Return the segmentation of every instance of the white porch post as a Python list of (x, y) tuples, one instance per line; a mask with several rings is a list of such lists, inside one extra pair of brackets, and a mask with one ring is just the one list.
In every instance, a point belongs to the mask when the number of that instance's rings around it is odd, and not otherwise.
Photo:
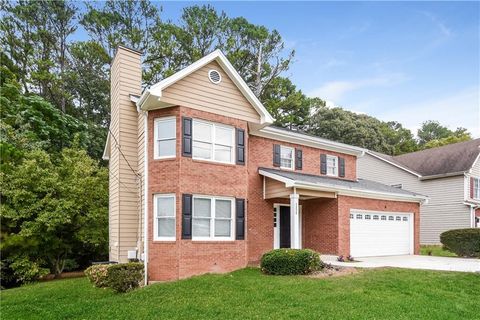
[(300, 226), (299, 203), (299, 196), (294, 188), (294, 193), (290, 194), (290, 220), (291, 244), (291, 248), (296, 249), (300, 249), (301, 244), (300, 237), (300, 229), (299, 231)]

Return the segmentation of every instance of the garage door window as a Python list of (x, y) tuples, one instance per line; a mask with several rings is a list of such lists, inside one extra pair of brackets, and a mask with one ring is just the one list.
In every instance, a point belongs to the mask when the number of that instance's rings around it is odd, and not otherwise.
[(381, 220), (386, 220), (386, 216), (382, 215), (381, 218)]
[(365, 215), (365, 219), (368, 220), (372, 219), (371, 218), (371, 215)]
[(362, 215), (361, 214), (357, 214), (356, 217), (356, 219), (362, 219)]
[(391, 221), (395, 220), (394, 219), (394, 217), (393, 216), (389, 216), (388, 220)]
[(379, 216), (378, 215), (374, 215), (373, 218), (373, 220), (379, 220)]
[(408, 221), (408, 217), (403, 217), (403, 221)]

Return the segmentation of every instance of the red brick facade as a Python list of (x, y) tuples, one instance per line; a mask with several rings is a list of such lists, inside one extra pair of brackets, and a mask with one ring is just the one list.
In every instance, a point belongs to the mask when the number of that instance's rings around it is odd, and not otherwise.
[[(345, 179), (356, 180), (356, 156), (349, 155), (281, 142), (255, 136), (249, 136), (247, 122), (214, 114), (183, 107), (173, 107), (149, 112), (148, 123), (148, 276), (150, 281), (172, 280), (209, 272), (227, 272), (258, 262), (263, 253), (273, 248), (273, 203), (289, 203), (289, 199), (263, 200), (263, 179), (258, 172), (259, 167), (273, 167), (272, 151), (274, 143), (301, 148), (303, 152), (303, 169), (301, 173), (320, 175), (320, 154), (325, 153), (345, 158)], [(303, 246), (324, 253), (349, 255), (349, 208), (415, 213), (415, 250), (417, 254), (419, 245), (418, 238), (419, 203), (411, 203), (339, 196), (335, 199), (316, 199), (300, 202), (302, 208)], [(181, 239), (182, 207), (181, 199), (183, 193), (230, 197), (246, 199), (246, 225), (245, 240), (223, 241), (194, 241)], [(246, 165), (221, 164), (196, 160), (181, 155), (181, 116), (190, 117), (230, 125), (234, 127), (244, 129), (246, 134)], [(170, 193), (176, 195), (176, 241), (153, 241), (153, 195), (158, 193)], [(177, 144), (175, 159), (153, 160), (154, 123), (155, 117), (176, 116)]]

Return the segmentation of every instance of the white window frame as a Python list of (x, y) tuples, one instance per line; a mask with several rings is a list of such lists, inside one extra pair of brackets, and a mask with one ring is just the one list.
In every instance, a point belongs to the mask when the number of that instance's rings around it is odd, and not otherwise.
[[(235, 128), (231, 126), (216, 123), (197, 119), (193, 119), (192, 124), (192, 158), (196, 160), (206, 161), (218, 163), (231, 164), (235, 164)], [(207, 159), (194, 156), (194, 142), (200, 140), (196, 140), (195, 123), (201, 123), (210, 126), (211, 130), (211, 135), (212, 139), (211, 144), (212, 146), (210, 155), (212, 159)], [(231, 162), (215, 160), (215, 147), (217, 144), (216, 142), (216, 127), (231, 130)], [(225, 146), (219, 143), (218, 145)]]
[[(154, 159), (165, 159), (176, 158), (177, 149), (176, 142), (176, 128), (177, 130), (176, 117), (174, 116), (170, 116), (166, 117), (156, 118), (154, 120)], [(163, 122), (168, 122), (172, 121), (173, 119), (174, 127), (174, 133), (173, 137), (166, 138), (162, 139), (159, 139), (158, 134), (158, 126)], [(158, 142), (161, 141), (166, 141), (168, 140), (174, 140), (175, 142), (175, 150), (174, 154), (170, 155), (163, 156), (159, 156), (159, 151)]]
[(473, 199), (478, 200), (480, 200), (480, 178), (473, 177)]
[[(192, 200), (192, 241), (233, 241), (235, 238), (235, 219), (236, 215), (235, 208), (235, 199), (230, 197), (215, 196), (201, 195), (193, 195)], [(210, 199), (210, 208), (211, 212), (210, 223), (210, 237), (200, 236), (195, 236), (193, 232), (193, 225), (195, 218), (195, 199)], [(216, 200), (227, 200), (231, 202), (231, 221), (230, 228), (231, 232), (229, 237), (215, 236), (215, 227), (216, 211), (215, 207), (216, 203)]]
[[(295, 150), (293, 147), (285, 146), (281, 145), (280, 148), (280, 167), (281, 169), (294, 170), (295, 166)], [(287, 149), (291, 150), (291, 156), (292, 154), (291, 162), (291, 166), (289, 167), (282, 166), (282, 149)]]
[[(327, 176), (331, 176), (338, 177), (339, 173), (339, 168), (338, 157), (336, 156), (330, 155), (326, 155), (326, 174)], [(329, 158), (330, 160), (334, 159), (335, 161), (335, 166), (332, 168), (335, 168), (335, 174), (329, 173)]]
[[(154, 212), (153, 210), (154, 226), (154, 241), (175, 241), (176, 239), (176, 195), (174, 194), (154, 194), (153, 201), (153, 206)], [(174, 202), (173, 211), (173, 216), (165, 216), (161, 218), (173, 218), (175, 222), (174, 224), (175, 226), (174, 236), (170, 237), (162, 237), (158, 236), (158, 226), (157, 205), (157, 199), (160, 198), (173, 198), (173, 204)]]

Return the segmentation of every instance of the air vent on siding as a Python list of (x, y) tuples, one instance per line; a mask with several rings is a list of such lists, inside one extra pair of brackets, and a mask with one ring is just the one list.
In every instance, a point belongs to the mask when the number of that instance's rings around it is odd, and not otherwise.
[(220, 73), (216, 70), (210, 70), (208, 73), (209, 79), (212, 83), (217, 84), (219, 84), (221, 81), (221, 77)]

